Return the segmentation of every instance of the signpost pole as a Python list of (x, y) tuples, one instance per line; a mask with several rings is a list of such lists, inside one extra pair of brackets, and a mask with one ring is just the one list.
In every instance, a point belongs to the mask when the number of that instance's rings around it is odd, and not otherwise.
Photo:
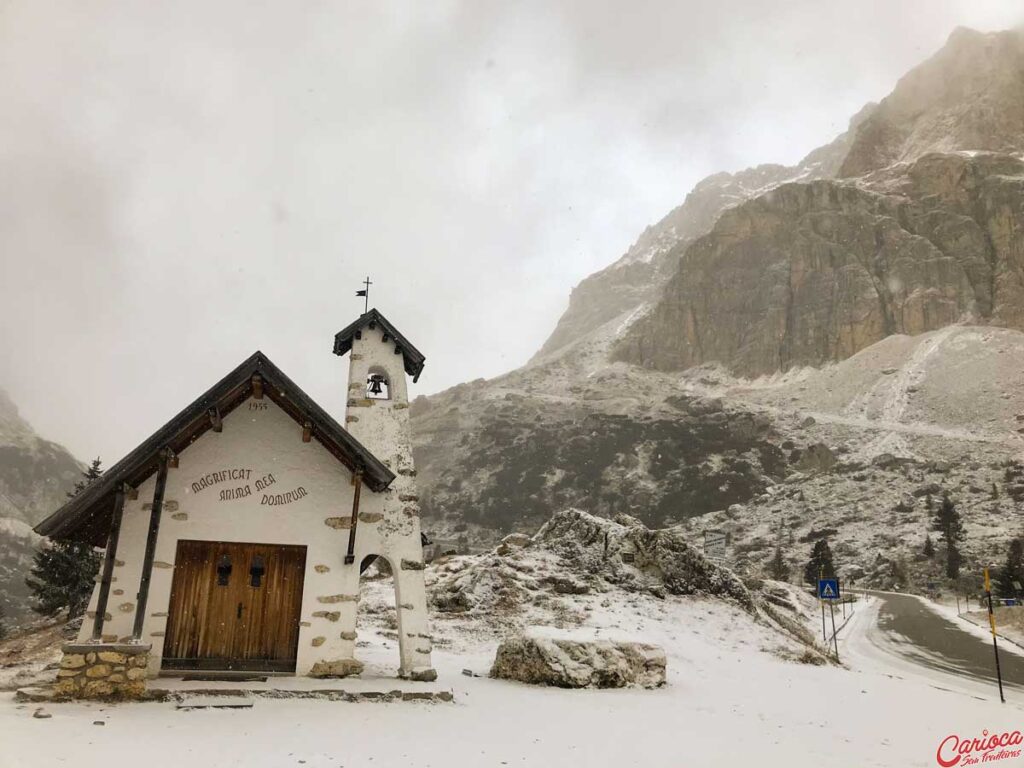
[(827, 643), (827, 638), (825, 622), (825, 616), (824, 603), (821, 591), (821, 582), (824, 577), (823, 567), (819, 567), (819, 578), (818, 595), (821, 606), (822, 627), (823, 643)]
[(837, 634), (835, 626), (835, 622), (833, 602), (830, 600), (830, 612), (832, 624), (833, 634), (833, 639), (835, 651), (835, 655), (837, 663), (839, 662), (838, 643), (837, 638)]
[(845, 607), (846, 605), (846, 601), (845, 596), (842, 598), (843, 616), (845, 622), (846, 615), (846, 611)]
[(992, 635), (996, 670), (1001, 702), (1005, 703), (1005, 699), (1003, 690), (996, 634), (996, 629), (993, 608), (989, 570), (987, 567), (983, 570), (985, 591), (988, 607), (989, 621)]

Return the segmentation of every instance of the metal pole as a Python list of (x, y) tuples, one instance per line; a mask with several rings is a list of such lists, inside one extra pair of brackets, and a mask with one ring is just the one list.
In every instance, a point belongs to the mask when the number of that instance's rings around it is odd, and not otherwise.
[(993, 609), (989, 571), (987, 567), (984, 570), (984, 577), (985, 589), (988, 606), (988, 611), (993, 643), (997, 676), (1001, 702), (1005, 703), (1005, 699), (1004, 694), (1001, 677), (1001, 673), (998, 649), (996, 635), (996, 628)]
[(837, 664), (839, 661), (837, 635), (835, 626), (834, 615), (833, 603), (830, 601), (830, 611), (832, 623), (833, 633), (833, 639)]
[(825, 619), (824, 602), (821, 598), (820, 587), (820, 582), (823, 578), (823, 567), (819, 565), (819, 581), (818, 586), (819, 602), (821, 603), (822, 625), (823, 643), (827, 644), (827, 637), (825, 623)]

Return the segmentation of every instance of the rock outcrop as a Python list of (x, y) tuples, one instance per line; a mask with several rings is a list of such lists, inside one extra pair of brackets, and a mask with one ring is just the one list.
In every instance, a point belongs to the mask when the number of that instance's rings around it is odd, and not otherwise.
[(526, 546), (499, 545), (494, 551), (439, 568), (431, 593), (434, 607), (441, 612), (481, 614), (497, 619), (506, 612), (518, 617), (522, 606), (536, 601), (543, 595), (603, 593), (613, 589), (656, 595), (707, 595), (730, 600), (752, 613), (756, 611), (752, 595), (734, 573), (714, 563), (689, 544), (680, 528), (651, 530), (635, 519), (623, 515), (614, 521), (571, 509), (554, 514)]
[(490, 673), (490, 677), (565, 688), (619, 688), (631, 686), (656, 689), (666, 683), (666, 658), (664, 650), (657, 646), (645, 643), (594, 639), (578, 639), (534, 629), (502, 641)]
[(968, 319), (1024, 329), (1024, 162), (1014, 156), (986, 154), (928, 155), (907, 166), (889, 169), (856, 182), (826, 181), (786, 185), (724, 213), (710, 233), (689, 247), (660, 301), (648, 315), (636, 322), (614, 350), (614, 358), (661, 370), (682, 369), (713, 360), (747, 376), (843, 359), (893, 333), (917, 334)]
[(1024, 30), (984, 33), (958, 27), (939, 52), (901, 78), (893, 91), (856, 130), (848, 153), (837, 175), (844, 177), (854, 177), (898, 163), (912, 161), (928, 153), (962, 150), (1014, 153), (1024, 150)]
[(849, 129), (828, 144), (814, 150), (796, 165), (764, 164), (734, 173), (718, 173), (705, 178), (695, 186), (682, 203), (656, 224), (647, 228), (624, 256), (608, 267), (586, 278), (573, 289), (568, 307), (554, 330), (534, 359), (539, 360), (585, 337), (603, 324), (633, 312), (649, 301), (656, 300), (663, 287), (675, 272), (678, 260), (689, 243), (708, 232), (724, 210), (788, 182), (832, 178), (845, 158), (853, 139), (855, 130), (877, 105), (869, 104), (851, 119)]

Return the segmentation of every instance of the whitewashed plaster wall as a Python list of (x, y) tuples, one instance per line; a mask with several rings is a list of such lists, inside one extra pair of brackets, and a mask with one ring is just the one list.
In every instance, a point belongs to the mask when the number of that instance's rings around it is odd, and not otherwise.
[[(149, 674), (156, 675), (161, 663), (176, 549), (179, 539), (302, 545), (307, 547), (296, 674), (307, 674), (316, 661), (354, 658), (359, 556), (354, 565), (344, 565), (349, 533), (347, 522), (351, 516), (353, 491), (350, 472), (314, 439), (303, 444), (301, 427), (268, 398), (247, 400), (223, 419), (223, 432), (208, 431), (179, 455), (179, 466), (169, 470), (142, 642), (152, 643)], [(104, 637), (126, 640), (131, 634), (156, 476), (152, 476), (138, 490), (138, 499), (126, 502)], [(363, 487), (359, 509), (370, 516), (384, 513), (384, 496)], [(246, 469), (245, 481), (226, 481), (198, 489), (204, 477), (213, 471)], [(276, 507), (264, 503), (264, 495), (284, 494), (302, 487), (307, 495)], [(358, 528), (357, 555), (375, 545), (369, 526)], [(249, 486), (252, 494), (234, 499), (221, 499), (222, 491)], [(84, 621), (79, 640), (86, 641), (91, 635), (92, 621)], [(256, 490), (256, 483), (272, 475), (274, 482), (264, 490)], [(94, 616), (98, 589), (94, 590), (88, 616)], [(333, 622), (327, 615), (336, 612), (341, 616)], [(314, 639), (323, 637), (323, 643), (314, 647)]]
[[(385, 493), (382, 514), (379, 518), (369, 513), (360, 514), (357, 541), (360, 553), (384, 555), (390, 563), (395, 577), (402, 674), (414, 675), (431, 669), (432, 649), (422, 565), (423, 557), (419, 508), (413, 460), (406, 379), (403, 356), (397, 353), (393, 339), (385, 341), (383, 329), (363, 327), (359, 338), (353, 339), (350, 360), (346, 428), (397, 476)], [(384, 372), (389, 384), (388, 400), (367, 398), (367, 377), (374, 372)]]

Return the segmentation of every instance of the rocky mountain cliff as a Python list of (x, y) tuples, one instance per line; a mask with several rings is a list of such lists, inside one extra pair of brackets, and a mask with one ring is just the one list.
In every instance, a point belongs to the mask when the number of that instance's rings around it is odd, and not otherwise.
[(1024, 328), (1024, 163), (1019, 157), (984, 153), (933, 154), (853, 181), (828, 180), (785, 185), (725, 212), (710, 233), (688, 247), (654, 310), (636, 322), (614, 349), (613, 358), (662, 370), (683, 369), (706, 362), (720, 362), (743, 375), (758, 375), (845, 358), (893, 333), (918, 334), (964, 320)]
[(855, 125), (836, 179), (783, 185), (726, 211), (707, 235), (683, 249), (675, 271), (649, 313), (635, 322), (614, 349), (613, 358), (666, 371), (717, 360), (748, 376), (842, 359), (892, 333), (919, 333), (963, 320), (1024, 328), (1020, 306), (1023, 263), (1021, 238), (1024, 169), (1017, 154), (1024, 142), (1024, 35), (1017, 32), (986, 34), (957, 29), (942, 50), (904, 77), (890, 96)]
[(720, 173), (707, 177), (696, 185), (683, 202), (656, 224), (647, 228), (624, 256), (605, 269), (585, 279), (573, 289), (568, 308), (534, 360), (556, 352), (607, 322), (635, 311), (654, 300), (677, 269), (678, 261), (687, 245), (710, 230), (723, 210), (764, 193), (784, 183), (833, 177), (846, 157), (856, 129), (872, 112), (876, 105), (870, 103), (851, 119), (849, 129), (830, 143), (813, 151), (795, 166), (766, 164), (734, 173)]

